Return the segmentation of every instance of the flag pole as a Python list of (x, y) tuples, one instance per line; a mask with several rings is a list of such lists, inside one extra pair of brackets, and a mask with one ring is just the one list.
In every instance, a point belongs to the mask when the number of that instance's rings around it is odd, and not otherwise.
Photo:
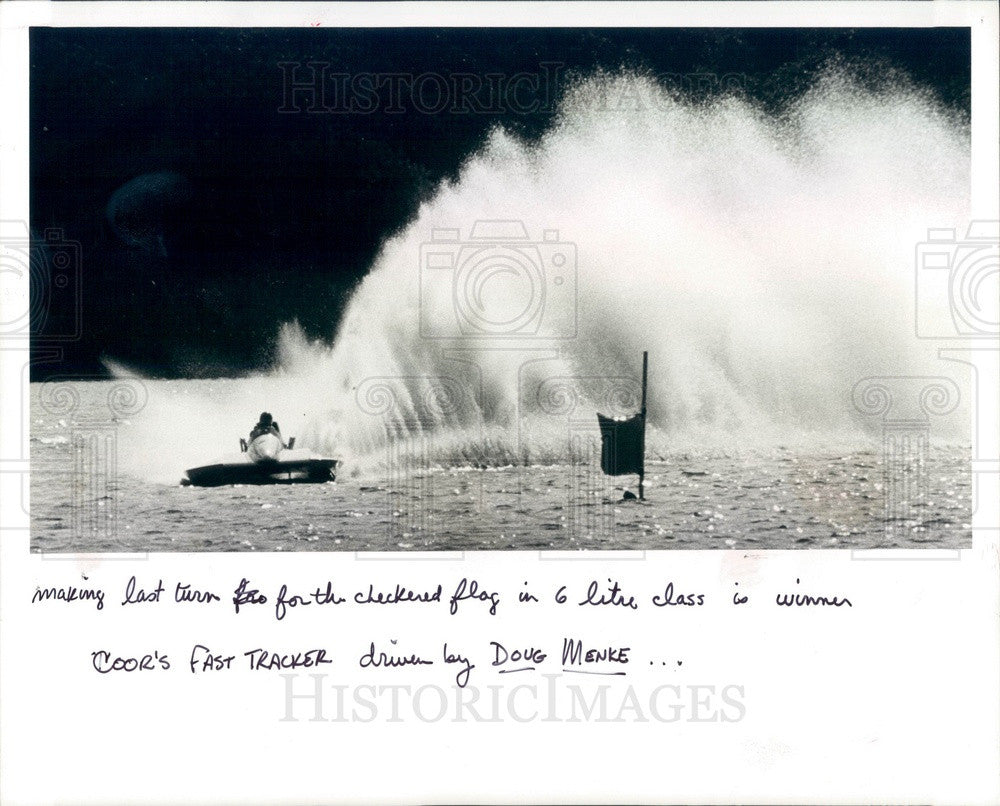
[(647, 385), (648, 352), (644, 350), (643, 357), (641, 405), (642, 429), (641, 435), (640, 454), (639, 487), (639, 499), (644, 501), (644, 468), (646, 413)]

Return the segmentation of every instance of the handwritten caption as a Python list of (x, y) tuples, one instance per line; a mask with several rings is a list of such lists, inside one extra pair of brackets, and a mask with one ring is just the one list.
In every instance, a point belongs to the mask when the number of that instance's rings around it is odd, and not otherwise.
[[(132, 575), (117, 596), (97, 585), (36, 587), (31, 602), (40, 606), (93, 606), (98, 612), (115, 607), (136, 610), (171, 607), (228, 609), (234, 617), (246, 618), (249, 613), (264, 613), (266, 618), (282, 623), (303, 610), (394, 608), (413, 609), (440, 608), (451, 617), (470, 612), (478, 618), (495, 617), (502, 609), (549, 606), (632, 613), (642, 610), (662, 611), (669, 608), (701, 608), (710, 603), (732, 608), (753, 608), (849, 610), (855, 607), (851, 599), (839, 593), (808, 591), (797, 577), (789, 590), (757, 594), (733, 580), (731, 592), (688, 590), (668, 579), (654, 591), (630, 590), (626, 584), (609, 577), (533, 590), (526, 579), (518, 590), (503, 590), (484, 580), (468, 577), (427, 587), (373, 582), (341, 590), (330, 579), (298, 590), (283, 582), (268, 590), (246, 577), (224, 592), (198, 588), (186, 581), (142, 580)], [(558, 666), (562, 673), (625, 676), (628, 665), (638, 662), (633, 647), (618, 643), (594, 643), (575, 635), (564, 635), (555, 646), (517, 645), (490, 639), (475, 655), (444, 640), (432, 651), (403, 648), (395, 638), (368, 641), (354, 658), (359, 669), (401, 669), (409, 667), (442, 666), (453, 671), (455, 685), (464, 689), (477, 666), (485, 666), (500, 674), (515, 674)], [(240, 668), (250, 671), (322, 670), (335, 662), (327, 648), (309, 647), (287, 652), (257, 646), (237, 652), (220, 651), (202, 643), (194, 643), (179, 664), (161, 649), (141, 654), (119, 653), (103, 648), (91, 652), (91, 667), (100, 674), (119, 672), (164, 672), (179, 668), (198, 674), (229, 671)]]

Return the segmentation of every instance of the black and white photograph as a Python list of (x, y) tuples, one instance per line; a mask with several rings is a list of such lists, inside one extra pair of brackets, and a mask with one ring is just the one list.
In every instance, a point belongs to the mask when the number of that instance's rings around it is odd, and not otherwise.
[(997, 227), (970, 219), (970, 32), (960, 27), (908, 28), (129, 29), (32, 29), (30, 130), (31, 220), (19, 234), (31, 271), (31, 548), (35, 552), (959, 548), (970, 546), (972, 507), (969, 366), (939, 358), (937, 338), (997, 334)]
[(1000, 9), (986, 0), (883, 2), (339, 2), (32, 0), (0, 3), (0, 655), (0, 803), (9, 804), (876, 803), (994, 806), (1000, 802), (1000, 576)]

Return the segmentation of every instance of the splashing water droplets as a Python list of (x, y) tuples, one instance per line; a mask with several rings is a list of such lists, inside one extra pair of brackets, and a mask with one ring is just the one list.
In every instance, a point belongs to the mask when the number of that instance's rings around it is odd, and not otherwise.
[[(533, 144), (500, 129), (424, 204), (408, 227), (388, 239), (343, 314), (331, 346), (310, 344), (292, 324), (280, 332), (279, 365), (268, 378), (236, 383), (267, 385), (267, 400), (243, 393), (172, 401), (175, 414), (222, 431), (230, 443), (264, 404), (303, 445), (361, 462), (383, 454), (387, 440), (433, 438), (432, 452), (445, 464), (470, 458), (487, 464), (567, 457), (567, 419), (525, 410), (519, 384), (539, 384), (554, 375), (590, 379), (637, 376), (641, 350), (650, 350), (650, 449), (771, 441), (859, 433), (848, 396), (855, 381), (869, 373), (928, 374), (934, 358), (912, 334), (913, 251), (929, 225), (956, 226), (968, 215), (968, 133), (918, 92), (896, 82), (874, 93), (833, 70), (776, 119), (734, 96), (697, 104), (682, 102), (644, 76), (600, 74), (570, 89), (551, 129)], [(428, 281), (423, 261), (436, 230), (459, 230), (439, 251), (461, 262), (477, 248), (469, 236), (476, 221), (523, 221), (529, 240), (507, 244), (506, 260), (525, 260), (546, 294), (540, 313), (528, 312), (522, 343), (559, 357), (517, 369), (536, 354), (509, 349), (511, 340), (461, 319), (457, 287), (445, 270)], [(375, 417), (358, 406), (358, 387), (371, 378), (392, 379), (393, 412)], [(434, 412), (428, 386), (443, 378), (458, 380), (468, 393)], [(574, 416), (592, 419), (601, 395), (587, 379)], [(158, 401), (152, 398), (142, 417), (155, 419)], [(616, 98), (631, 99), (624, 110), (609, 108)], [(573, 302), (573, 316), (555, 309)], [(426, 337), (436, 327), (449, 339)], [(516, 282), (515, 266), (501, 281)]]

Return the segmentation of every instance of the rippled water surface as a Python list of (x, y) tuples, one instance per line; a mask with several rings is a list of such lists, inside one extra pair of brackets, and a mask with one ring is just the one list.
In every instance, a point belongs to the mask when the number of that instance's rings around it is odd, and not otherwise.
[[(91, 415), (108, 393), (108, 382), (81, 384), (80, 406), (62, 416), (38, 406), (38, 388), (33, 386), (31, 513), (33, 551), (117, 552), (166, 551), (361, 551), (519, 549), (627, 549), (965, 547), (971, 545), (969, 448), (930, 445), (922, 470), (914, 460), (903, 465), (890, 484), (903, 493), (887, 521), (885, 513), (886, 475), (879, 442), (848, 451), (767, 450), (669, 454), (648, 462), (646, 501), (621, 500), (624, 483), (635, 489), (635, 477), (607, 478), (593, 462), (531, 467), (468, 468), (403, 467), (390, 474), (375, 471), (370, 477), (352, 476), (350, 466), (333, 483), (203, 488), (148, 482), (115, 470), (112, 461), (128, 421), (111, 422)], [(169, 465), (169, 435), (165, 435), (164, 463)]]

